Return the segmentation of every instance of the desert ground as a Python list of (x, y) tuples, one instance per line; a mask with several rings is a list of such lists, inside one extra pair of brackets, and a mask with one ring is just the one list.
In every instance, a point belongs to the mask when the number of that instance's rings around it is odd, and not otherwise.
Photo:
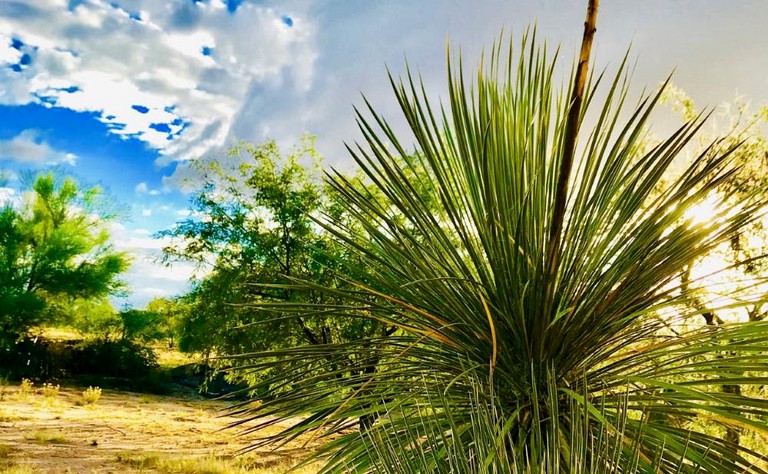
[[(233, 456), (254, 441), (254, 437), (242, 436), (237, 428), (226, 428), (237, 419), (224, 414), (227, 402), (203, 399), (193, 394), (182, 396), (159, 396), (105, 390), (94, 404), (85, 403), (82, 388), (48, 388), (5, 385), (0, 390), (0, 473), (14, 474), (31, 473), (139, 473), (226, 474), (250, 472), (265, 474), (283, 473), (300, 462), (312, 450), (307, 442), (296, 442), (278, 450), (264, 449), (237, 456)], [(316, 465), (296, 471), (303, 474), (316, 473)]]

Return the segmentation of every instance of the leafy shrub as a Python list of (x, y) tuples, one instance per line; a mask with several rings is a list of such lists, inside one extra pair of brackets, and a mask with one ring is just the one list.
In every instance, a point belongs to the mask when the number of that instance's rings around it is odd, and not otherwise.
[(122, 325), (123, 339), (147, 341), (152, 341), (162, 339), (165, 335), (161, 328), (163, 320), (162, 315), (156, 312), (151, 311), (130, 309), (121, 311), (118, 315)]
[(248, 385), (241, 380), (233, 379), (228, 379), (226, 369), (219, 370), (207, 364), (202, 364), (193, 363), (175, 367), (168, 372), (174, 383), (198, 390), (201, 395), (208, 397), (219, 397), (225, 395), (230, 398), (247, 398), (247, 391)]
[(131, 378), (148, 376), (157, 365), (156, 357), (151, 349), (134, 342), (126, 340), (91, 340), (82, 342), (74, 347), (71, 368), (72, 374), (86, 374), (110, 377)]
[(63, 341), (53, 341), (40, 337), (22, 339), (16, 342), (13, 348), (0, 357), (0, 367), (9, 378), (16, 379), (26, 378), (59, 379), (73, 376), (86, 375), (127, 378), (147, 377), (158, 366), (156, 358), (151, 349), (136, 342), (125, 340), (111, 340), (99, 339), (80, 341), (73, 340)]
[(51, 400), (57, 398), (60, 390), (60, 385), (54, 385), (51, 383), (44, 383), (42, 386), (41, 392), (46, 399)]
[(20, 391), (23, 394), (27, 394), (32, 393), (32, 392), (34, 388), (34, 382), (27, 378), (24, 378), (21, 380)]
[(41, 337), (26, 337), (15, 341), (10, 345), (4, 348), (4, 352), (0, 358), (0, 369), (9, 379), (38, 378), (46, 380), (63, 378), (69, 375), (69, 364), (72, 358), (72, 350), (78, 341), (54, 341)]
[[(457, 421), (457, 407), (439, 391), (419, 415), (402, 424), (392, 417), (356, 435), (363, 445), (370, 464), (369, 472), (373, 474), (418, 474), (428, 472), (460, 474), (477, 474), (508, 473), (512, 474), (569, 473), (593, 474), (615, 472), (611, 466), (623, 465), (624, 472), (639, 472), (639, 458), (623, 459), (622, 447), (624, 443), (638, 443), (643, 432), (633, 434), (603, 426), (594, 437), (584, 430), (591, 421), (574, 400), (569, 400), (561, 407), (575, 414), (570, 420), (572, 433), (567, 440), (557, 434), (563, 432), (562, 420), (556, 418), (552, 421), (558, 429), (547, 430), (548, 420), (543, 420), (540, 413), (535, 413), (530, 447), (523, 456), (509, 448), (516, 443), (515, 435), (506, 422), (512, 419), (500, 403), (488, 404), (484, 394), (488, 388), (469, 374), (456, 381), (467, 387), (466, 403), (474, 413), (468, 423), (460, 426)], [(550, 376), (544, 384), (550, 393), (555, 393), (557, 381)], [(626, 426), (628, 412), (622, 409), (619, 414), (620, 426)], [(651, 472), (663, 472), (661, 463), (656, 459)], [(395, 408), (391, 415), (409, 415)], [(604, 408), (596, 408), (600, 416), (607, 415)], [(348, 467), (345, 459), (341, 459), (338, 465)]]
[(85, 404), (89, 405), (93, 405), (100, 399), (102, 392), (102, 388), (89, 386), (86, 390), (82, 392), (82, 397)]

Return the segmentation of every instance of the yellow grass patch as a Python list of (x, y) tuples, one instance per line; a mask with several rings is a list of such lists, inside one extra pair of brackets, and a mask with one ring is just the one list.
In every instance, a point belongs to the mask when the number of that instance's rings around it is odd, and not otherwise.
[[(278, 450), (257, 450), (243, 456), (233, 457), (235, 453), (255, 442), (255, 437), (241, 437), (239, 429), (225, 429), (235, 418), (222, 415), (227, 403), (192, 396), (180, 397), (144, 395), (104, 389), (96, 405), (86, 406), (82, 404), (82, 389), (59, 388), (56, 407), (46, 404), (41, 393), (19, 398), (19, 386), (9, 386), (0, 408), (0, 473), (52, 472), (103, 473), (234, 474), (248, 473), (265, 474), (282, 474), (305, 458), (312, 450), (304, 446), (305, 440), (298, 440)], [(317, 472), (319, 465), (296, 472), (310, 474)], [(279, 426), (261, 434), (274, 433)]]

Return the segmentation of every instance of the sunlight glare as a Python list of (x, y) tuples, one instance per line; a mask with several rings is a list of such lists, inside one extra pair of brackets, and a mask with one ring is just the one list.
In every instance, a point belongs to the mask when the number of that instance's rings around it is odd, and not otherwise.
[(707, 198), (687, 209), (684, 214), (686, 220), (695, 225), (705, 225), (711, 223), (712, 219), (720, 212), (720, 201), (715, 193), (710, 193)]

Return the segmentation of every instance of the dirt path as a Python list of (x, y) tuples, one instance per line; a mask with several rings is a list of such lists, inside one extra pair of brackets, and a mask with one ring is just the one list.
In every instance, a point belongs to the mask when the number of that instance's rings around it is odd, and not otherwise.
[(226, 406), (223, 402), (188, 398), (152, 396), (124, 392), (104, 391), (95, 406), (83, 406), (81, 391), (61, 389), (56, 396), (46, 397), (39, 392), (22, 393), (18, 387), (2, 387), (0, 394), (0, 472), (19, 473), (131, 473), (136, 472), (233, 473), (248, 472), (280, 474), (310, 452), (298, 443), (278, 451), (257, 452), (234, 460), (224, 459), (252, 442), (254, 438), (240, 437), (236, 429), (219, 431), (236, 419), (221, 415), (220, 410)]

